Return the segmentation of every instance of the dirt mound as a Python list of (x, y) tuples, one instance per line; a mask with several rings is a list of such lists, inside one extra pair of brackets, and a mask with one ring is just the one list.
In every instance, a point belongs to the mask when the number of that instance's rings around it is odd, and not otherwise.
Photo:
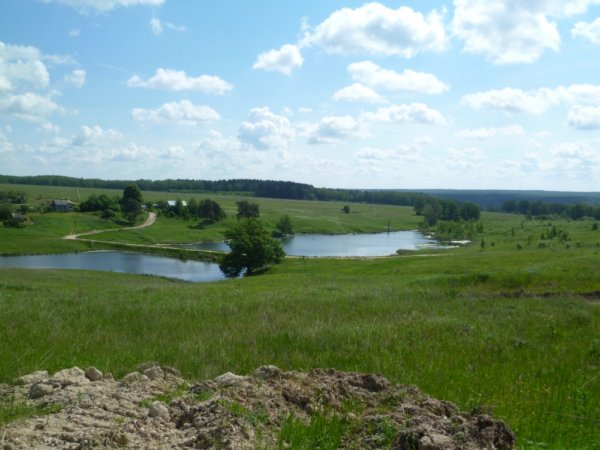
[(78, 368), (65, 369), (51, 376), (46, 372), (38, 372), (19, 378), (17, 386), (0, 385), (0, 403), (5, 405), (11, 402), (38, 408), (52, 406), (53, 413), (14, 421), (0, 429), (0, 449), (166, 448), (233, 449), (279, 448), (435, 449), (510, 449), (515, 444), (515, 435), (505, 424), (484, 414), (464, 414), (455, 405), (426, 396), (413, 386), (392, 385), (382, 376), (315, 369), (309, 372), (284, 372), (273, 366), (260, 367), (253, 376), (240, 376), (230, 373), (196, 384), (187, 383), (176, 370), (148, 364), (118, 381), (94, 368), (84, 371)]

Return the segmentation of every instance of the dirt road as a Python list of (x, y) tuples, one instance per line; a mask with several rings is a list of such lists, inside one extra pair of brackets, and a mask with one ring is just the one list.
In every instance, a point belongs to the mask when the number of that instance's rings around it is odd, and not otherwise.
[(111, 231), (128, 230), (145, 228), (150, 226), (154, 224), (156, 220), (156, 213), (151, 212), (148, 213), (148, 217), (144, 223), (140, 225), (133, 227), (122, 228), (114, 229), (108, 229), (94, 230), (81, 233), (74, 234), (70, 234), (62, 238), (68, 240), (76, 240), (83, 236), (87, 236), (97, 234), (104, 232)]

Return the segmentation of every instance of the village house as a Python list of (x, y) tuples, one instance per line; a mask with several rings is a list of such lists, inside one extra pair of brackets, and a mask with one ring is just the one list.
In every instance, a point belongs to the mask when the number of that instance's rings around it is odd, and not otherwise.
[(53, 200), (50, 205), (49, 209), (53, 212), (72, 212), (74, 209), (70, 201), (64, 200)]
[[(171, 207), (175, 207), (177, 203), (177, 201), (175, 200), (168, 200), (167, 203), (168, 206)], [(187, 207), (187, 203), (184, 199), (184, 201), (181, 201), (183, 207)]]

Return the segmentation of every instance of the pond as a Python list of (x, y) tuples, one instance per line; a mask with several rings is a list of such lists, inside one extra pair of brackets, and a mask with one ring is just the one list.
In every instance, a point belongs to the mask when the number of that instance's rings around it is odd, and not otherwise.
[[(323, 257), (365, 257), (386, 256), (394, 254), (399, 250), (417, 250), (423, 248), (433, 248), (440, 247), (436, 240), (426, 237), (422, 233), (415, 231), (398, 231), (387, 233), (351, 234), (339, 235), (307, 234), (283, 238), (281, 241), (286, 254), (292, 256)], [(226, 252), (230, 250), (225, 242), (209, 243), (184, 244), (185, 248)]]
[[(111, 251), (96, 252), (0, 257), (0, 267), (66, 269), (80, 269), (154, 275), (194, 282), (209, 282), (225, 279), (217, 264), (192, 260), (182, 260), (168, 257), (129, 252)], [(323, 257), (370, 257), (391, 255), (400, 250), (416, 250), (422, 248), (442, 248), (438, 242), (415, 231), (403, 231), (399, 232), (338, 235), (299, 235), (282, 239), (282, 243), (287, 255), (294, 256)], [(183, 244), (184, 247), (197, 249), (227, 252), (230, 248), (223, 242), (211, 243)]]
[(154, 275), (194, 282), (205, 282), (222, 280), (224, 277), (217, 264), (191, 260), (186, 261), (168, 257), (126, 252), (110, 251), (96, 252), (42, 255), (35, 255), (0, 257), (0, 267), (27, 268), (78, 269), (120, 272), (138, 274)]

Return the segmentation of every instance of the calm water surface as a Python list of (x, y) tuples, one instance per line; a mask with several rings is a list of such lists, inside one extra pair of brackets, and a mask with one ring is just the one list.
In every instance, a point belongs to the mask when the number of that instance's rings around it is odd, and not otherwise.
[[(416, 231), (398, 231), (400, 232), (360, 234), (334, 235), (309, 234), (290, 237), (282, 239), (282, 245), (287, 255), (296, 256), (323, 257), (362, 257), (385, 256), (395, 254), (397, 250), (417, 250), (421, 248), (438, 246), (438, 242), (433, 239), (424, 236)], [(230, 248), (223, 242), (209, 243), (186, 244), (185, 247), (205, 250), (228, 252)]]
[(111, 251), (105, 252), (96, 252), (61, 254), (0, 257), (0, 267), (34, 268), (69, 269), (81, 269), (119, 272), (137, 274), (155, 275), (195, 282), (207, 282), (225, 279), (217, 264), (190, 260), (186, 261), (173, 258), (135, 253)]
[[(168, 257), (115, 251), (0, 257), (0, 267), (70, 269), (81, 269), (153, 275), (195, 282), (207, 282), (225, 279), (223, 275), (215, 263), (190, 260), (186, 261)], [(282, 239), (282, 243), (286, 254), (293, 256), (326, 257), (364, 257), (383, 256), (395, 254), (397, 250), (415, 250), (426, 247), (439, 247), (438, 242), (415, 231), (402, 231), (387, 233), (339, 235), (299, 235)], [(228, 252), (229, 248), (224, 242), (216, 243), (186, 244), (188, 248)]]

